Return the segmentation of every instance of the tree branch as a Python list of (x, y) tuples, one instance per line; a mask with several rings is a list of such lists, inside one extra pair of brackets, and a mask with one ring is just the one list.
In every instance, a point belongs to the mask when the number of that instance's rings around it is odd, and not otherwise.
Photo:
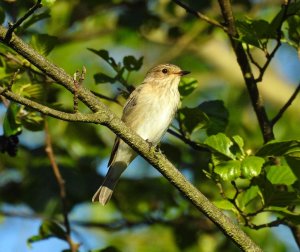
[(289, 99), (286, 103), (280, 110), (276, 116), (271, 120), (271, 124), (274, 126), (282, 116), (284, 113), (292, 103), (293, 102), (300, 91), (300, 82), (297, 87)]
[[(199, 210), (204, 214), (222, 230), (225, 235), (226, 235), (244, 251), (262, 251), (259, 247), (235, 224), (213, 204), (177, 170), (167, 158), (161, 153), (156, 151), (154, 147), (149, 149), (149, 144), (128, 127), (87, 89), (79, 86), (78, 93), (78, 98), (96, 113), (90, 115), (81, 115), (85, 122), (92, 118), (96, 121), (96, 116), (100, 117), (98, 122), (106, 126), (122, 139), (134, 150), (147, 160), (151, 164), (166, 178)], [(20, 39), (13, 34), (12, 38), (9, 42), (4, 40), (7, 30), (0, 25), (0, 41), (8, 45), (42, 71), (48, 75), (57, 82), (72, 92), (74, 91), (74, 87), (73, 78), (67, 74), (61, 69), (57, 67), (42, 56), (37, 53)], [(67, 113), (57, 113), (57, 111), (47, 108), (46, 112), (55, 114), (57, 119), (60, 114), (70, 119), (78, 120), (78, 114), (71, 115)], [(14, 97), (17, 100), (16, 96), (10, 92), (4, 90), (3, 95), (8, 98)], [(22, 98), (21, 100), (29, 106), (32, 104)], [(35, 103), (35, 106), (43, 109), (40, 105)]]
[(67, 203), (66, 191), (65, 186), (65, 182), (61, 174), (58, 166), (55, 159), (53, 150), (51, 138), (48, 125), (46, 118), (45, 119), (45, 138), (46, 146), (45, 150), (47, 154), (51, 164), (52, 170), (53, 168), (54, 175), (58, 184), (60, 192), (60, 197), (62, 205), (62, 210), (64, 222), (64, 225), (66, 229), (66, 239), (70, 247), (71, 252), (76, 252), (78, 249), (80, 245), (76, 243), (75, 244), (71, 238), (71, 231), (70, 224), (68, 216)]
[(41, 2), (43, 0), (37, 0), (37, 1), (34, 6), (33, 6), (19, 19), (13, 24), (9, 23), (9, 28), (6, 34), (5, 39), (5, 40), (9, 41), (10, 40), (15, 29), (16, 29), (29, 17), (39, 8), (42, 7)]
[(214, 26), (218, 27), (224, 30), (225, 31), (227, 31), (227, 28), (221, 24), (217, 21), (208, 17), (200, 12), (193, 10), (190, 6), (183, 2), (179, 0), (173, 0), (174, 4), (175, 3), (184, 9), (189, 13), (204, 21), (205, 21), (210, 24)]
[(241, 69), (246, 86), (250, 97), (251, 103), (254, 109), (263, 137), (265, 143), (269, 141), (274, 139), (274, 135), (272, 126), (265, 109), (263, 101), (258, 89), (256, 80), (255, 79), (249, 62), (245, 51), (241, 43), (236, 39), (239, 35), (236, 28), (233, 14), (231, 6), (230, 0), (218, 0), (224, 20), (227, 25), (228, 29), (228, 35), (237, 58), (237, 61)]

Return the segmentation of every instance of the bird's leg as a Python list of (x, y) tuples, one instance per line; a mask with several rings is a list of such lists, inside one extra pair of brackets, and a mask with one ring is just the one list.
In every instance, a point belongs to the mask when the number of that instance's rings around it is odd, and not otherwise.
[(159, 145), (157, 145), (153, 144), (150, 140), (146, 139), (145, 141), (148, 143), (149, 147), (149, 151), (153, 150), (153, 148), (155, 152), (161, 152), (160, 147), (159, 149)]

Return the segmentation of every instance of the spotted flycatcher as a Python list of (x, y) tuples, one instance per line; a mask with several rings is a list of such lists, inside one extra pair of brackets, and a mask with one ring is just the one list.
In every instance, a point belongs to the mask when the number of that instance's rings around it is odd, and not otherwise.
[[(178, 86), (181, 76), (188, 74), (190, 72), (181, 70), (178, 66), (170, 64), (161, 64), (148, 71), (142, 84), (131, 93), (123, 109), (122, 121), (144, 139), (150, 142), (154, 145), (157, 145), (168, 128), (180, 103), (180, 95), (178, 91)], [(98, 201), (103, 205), (107, 203), (111, 197), (116, 184), (122, 173), (137, 155), (124, 141), (117, 137), (114, 145), (108, 165), (109, 169), (103, 183), (94, 195), (92, 199), (93, 202)]]

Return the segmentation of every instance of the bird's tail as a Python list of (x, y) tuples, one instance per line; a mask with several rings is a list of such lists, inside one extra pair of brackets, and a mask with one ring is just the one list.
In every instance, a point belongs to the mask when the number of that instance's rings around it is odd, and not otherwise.
[(103, 183), (99, 188), (94, 195), (91, 202), (95, 202), (99, 201), (102, 205), (108, 204), (107, 203), (110, 199), (113, 193), (113, 191), (123, 171), (126, 169), (127, 165), (122, 162), (118, 162), (112, 165), (111, 165)]

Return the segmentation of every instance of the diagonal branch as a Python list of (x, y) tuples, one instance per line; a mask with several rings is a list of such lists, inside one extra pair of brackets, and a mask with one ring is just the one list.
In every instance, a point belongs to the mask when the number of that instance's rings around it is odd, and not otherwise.
[(10, 40), (15, 29), (16, 29), (29, 17), (39, 8), (42, 7), (41, 0), (37, 0), (37, 1), (34, 6), (33, 6), (19, 19), (13, 24), (9, 24), (9, 28), (7, 34), (6, 32), (5, 40), (9, 41)]
[(289, 99), (286, 103), (280, 110), (276, 116), (271, 120), (271, 124), (274, 126), (282, 116), (284, 113), (292, 103), (295, 99), (300, 91), (300, 82), (297, 87)]
[(250, 98), (252, 106), (253, 107), (263, 136), (264, 142), (267, 142), (274, 139), (274, 134), (272, 126), (265, 109), (264, 103), (260, 94), (257, 86), (257, 82), (254, 77), (247, 55), (241, 43), (236, 39), (239, 35), (236, 28), (230, 0), (218, 0), (224, 20), (227, 25), (228, 29), (228, 35), (232, 44), (232, 46), (237, 58), (237, 61), (241, 69), (243, 76)]
[(217, 21), (208, 17), (200, 12), (194, 10), (187, 4), (179, 0), (173, 0), (174, 4), (175, 3), (184, 9), (189, 13), (193, 15), (202, 20), (203, 20), (212, 25), (220, 28), (224, 30), (225, 31), (227, 31), (227, 28), (221, 24)]
[[(56, 113), (56, 117), (63, 115), (68, 118), (78, 121), (78, 116), (80, 116), (87, 122), (91, 119), (95, 120), (94, 123), (102, 124), (107, 127), (116, 134), (138, 153), (148, 161), (152, 165), (173, 185), (200, 211), (204, 214), (221, 229), (223, 233), (227, 236), (239, 247), (244, 251), (255, 252), (261, 250), (248, 236), (219, 209), (213, 204), (194, 186), (185, 178), (161, 152), (157, 152), (155, 148), (149, 148), (149, 143), (144, 140), (133, 131), (113, 113), (88, 90), (79, 86), (78, 93), (78, 98), (87, 105), (90, 109), (96, 113), (88, 115), (83, 115), (63, 113), (58, 114), (56, 110), (42, 108), (40, 104), (33, 104), (46, 112), (45, 114)], [(50, 62), (13, 34), (12, 38), (9, 42), (4, 40), (7, 30), (0, 25), (0, 41), (6, 44), (32, 63), (34, 65), (53, 79), (59, 84), (63, 86), (74, 93), (74, 85), (73, 78), (66, 73), (63, 69), (59, 68)], [(23, 98), (21, 99), (12, 93), (2, 88), (2, 95), (8, 98), (13, 97), (17, 100), (22, 100), (27, 106), (31, 105)], [(99, 117), (99, 121), (96, 122), (97, 117)]]

